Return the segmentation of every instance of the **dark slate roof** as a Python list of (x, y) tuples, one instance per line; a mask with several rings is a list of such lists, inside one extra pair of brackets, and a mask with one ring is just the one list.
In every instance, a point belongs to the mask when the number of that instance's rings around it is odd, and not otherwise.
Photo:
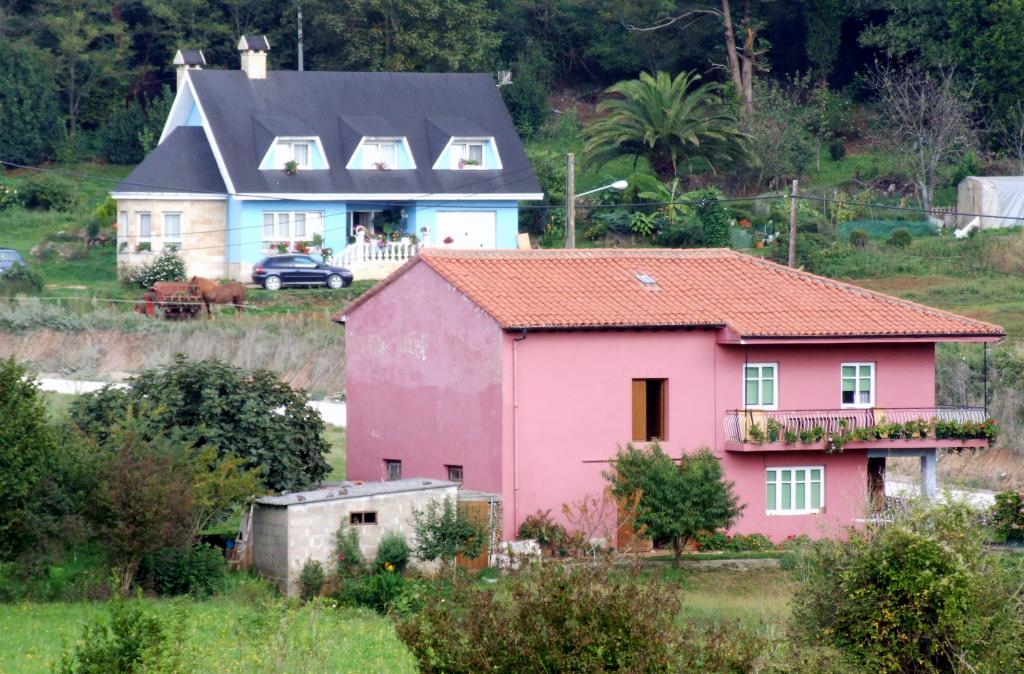
[(270, 50), (270, 45), (265, 35), (243, 35), (239, 42), (238, 49), (241, 51), (249, 50), (266, 52)]
[[(518, 135), (490, 74), (377, 73), (269, 71), (266, 79), (251, 80), (242, 71), (204, 70), (189, 73), (237, 193), (283, 193), (410, 194), (415, 195), (532, 193), (541, 192)], [(281, 171), (261, 171), (258, 167), (275, 135), (319, 136), (331, 169), (300, 172), (292, 177)], [(418, 169), (386, 171), (344, 169), (362, 135), (406, 136)], [(450, 136), (494, 136), (503, 167), (499, 170), (452, 171), (431, 169)]]
[(181, 192), (225, 194), (226, 189), (202, 127), (182, 127), (175, 128), (118, 186), (114, 192)]
[(174, 60), (174, 65), (180, 65), (199, 66), (206, 65), (206, 61), (202, 51), (198, 49), (183, 48), (179, 50)]

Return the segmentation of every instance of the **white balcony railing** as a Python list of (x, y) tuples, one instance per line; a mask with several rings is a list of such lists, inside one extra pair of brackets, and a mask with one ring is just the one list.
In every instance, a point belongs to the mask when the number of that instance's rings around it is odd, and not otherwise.
[(351, 244), (336, 254), (332, 260), (332, 264), (351, 269), (355, 271), (362, 267), (384, 263), (391, 263), (399, 265), (412, 258), (420, 250), (420, 245), (409, 242), (388, 242), (366, 241)]

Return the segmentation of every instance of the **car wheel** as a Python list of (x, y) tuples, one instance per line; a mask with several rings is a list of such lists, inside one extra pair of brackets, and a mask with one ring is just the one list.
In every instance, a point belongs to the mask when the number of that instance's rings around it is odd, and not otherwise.
[(327, 286), (332, 289), (340, 289), (344, 287), (344, 281), (340, 275), (335, 274), (328, 277), (326, 283)]
[(277, 276), (268, 276), (263, 283), (263, 287), (268, 290), (272, 291), (276, 291), (280, 289), (282, 284), (280, 278)]

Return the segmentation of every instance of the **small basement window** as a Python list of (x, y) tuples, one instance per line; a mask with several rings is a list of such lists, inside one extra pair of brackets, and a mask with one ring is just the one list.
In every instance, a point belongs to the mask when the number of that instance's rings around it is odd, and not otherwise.
[(632, 440), (636, 442), (647, 442), (667, 439), (666, 426), (666, 411), (667, 379), (632, 379)]
[(456, 482), (461, 485), (463, 482), (463, 466), (459, 465), (447, 465), (448, 480), (452, 482)]
[(350, 525), (373, 525), (377, 524), (377, 513), (374, 511), (368, 511), (364, 512), (350, 512)]
[(402, 462), (399, 460), (385, 460), (386, 480), (393, 481), (402, 479)]

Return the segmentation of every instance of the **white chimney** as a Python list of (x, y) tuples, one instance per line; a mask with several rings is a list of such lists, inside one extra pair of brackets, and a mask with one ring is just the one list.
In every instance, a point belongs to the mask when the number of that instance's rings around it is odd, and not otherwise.
[(267, 53), (270, 47), (266, 36), (241, 36), (237, 49), (241, 52), (241, 70), (245, 72), (250, 79), (265, 79), (267, 70), (266, 65)]
[(177, 68), (177, 90), (181, 89), (184, 79), (187, 70), (201, 70), (202, 66), (206, 64), (205, 58), (201, 50), (195, 49), (179, 49), (174, 56), (173, 63)]

